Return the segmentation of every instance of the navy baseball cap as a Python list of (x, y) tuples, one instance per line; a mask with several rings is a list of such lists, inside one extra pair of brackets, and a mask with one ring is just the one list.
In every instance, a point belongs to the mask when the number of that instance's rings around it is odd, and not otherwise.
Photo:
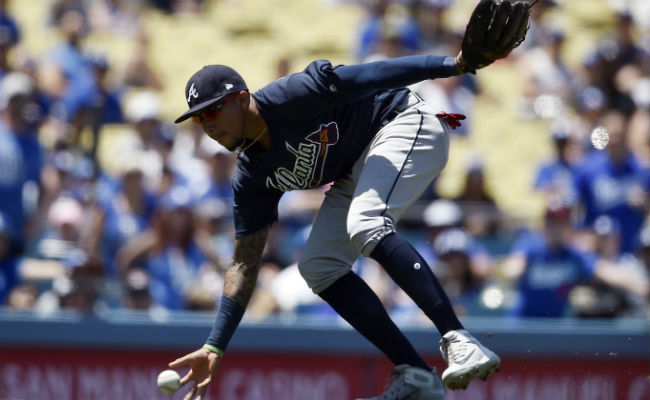
[(189, 109), (183, 114), (175, 120), (175, 124), (181, 122), (189, 118), (197, 112), (218, 102), (231, 93), (237, 93), (243, 90), (248, 91), (246, 84), (241, 76), (234, 70), (228, 66), (220, 65), (209, 65), (204, 67), (193, 75), (187, 82), (185, 90), (185, 94)]

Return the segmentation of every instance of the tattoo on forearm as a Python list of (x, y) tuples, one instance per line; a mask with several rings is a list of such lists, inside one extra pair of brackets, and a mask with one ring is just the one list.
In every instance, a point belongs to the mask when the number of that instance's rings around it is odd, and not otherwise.
[(255, 287), (260, 266), (260, 261), (266, 241), (268, 232), (268, 226), (259, 231), (250, 235), (244, 236), (235, 240), (235, 246), (232, 264), (226, 273), (224, 285), (224, 295), (228, 296), (246, 307)]

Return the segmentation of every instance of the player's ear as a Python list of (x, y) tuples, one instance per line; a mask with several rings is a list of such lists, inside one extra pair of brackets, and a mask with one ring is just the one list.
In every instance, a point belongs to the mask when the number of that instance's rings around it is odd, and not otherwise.
[(239, 92), (237, 97), (237, 101), (240, 106), (241, 110), (246, 110), (249, 106), (250, 98), (250, 94), (247, 90), (243, 90)]

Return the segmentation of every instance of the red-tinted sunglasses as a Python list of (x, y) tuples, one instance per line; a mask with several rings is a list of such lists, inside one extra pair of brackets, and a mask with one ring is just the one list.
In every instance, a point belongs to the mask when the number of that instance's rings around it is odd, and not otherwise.
[(218, 103), (218, 104), (207, 107), (191, 117), (194, 123), (200, 124), (206, 121), (211, 121), (217, 118), (220, 114), (221, 108), (233, 100), (239, 93), (233, 93), (225, 98), (222, 102)]

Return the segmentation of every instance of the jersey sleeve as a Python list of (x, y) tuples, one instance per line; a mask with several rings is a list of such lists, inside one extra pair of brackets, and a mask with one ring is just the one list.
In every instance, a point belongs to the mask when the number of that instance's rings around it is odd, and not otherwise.
[(264, 227), (278, 220), (278, 204), (283, 192), (273, 189), (265, 188), (262, 177), (242, 168), (238, 164), (238, 168), (233, 178), (233, 185), (234, 198), (233, 213), (235, 229), (235, 236), (240, 237), (257, 232)]
[(332, 69), (339, 79), (342, 91), (349, 96), (358, 98), (367, 96), (377, 91), (405, 87), (421, 81), (438, 78), (442, 78), (457, 75), (454, 58), (444, 56), (422, 55), (413, 55), (354, 65), (341, 65)]
[(344, 65), (334, 66), (327, 60), (317, 60), (308, 65), (304, 71), (288, 75), (266, 86), (255, 94), (263, 98), (265, 104), (273, 104), (273, 113), (284, 119), (295, 120), (297, 115), (307, 119), (313, 119), (327, 109), (342, 105), (370, 95), (381, 90), (402, 88), (424, 80), (455, 75), (455, 60), (450, 57), (424, 55), (402, 57), (374, 62), (348, 66)]
[(278, 220), (278, 203), (283, 193), (279, 191), (268, 191), (253, 198), (238, 199), (236, 195), (233, 212), (235, 227), (235, 236), (240, 237), (254, 233)]

